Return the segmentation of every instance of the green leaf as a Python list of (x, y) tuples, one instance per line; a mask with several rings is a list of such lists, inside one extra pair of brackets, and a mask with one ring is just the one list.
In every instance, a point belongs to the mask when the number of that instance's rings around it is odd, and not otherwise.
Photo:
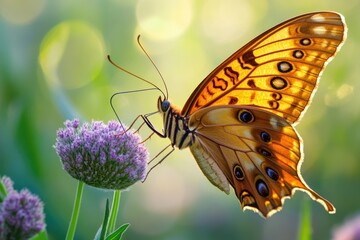
[(7, 192), (5, 186), (2, 181), (1, 179), (0, 182), (0, 202), (1, 204), (7, 195)]
[(307, 198), (304, 202), (303, 207), (302, 214), (299, 225), (299, 230), (298, 239), (301, 240), (311, 240), (312, 238), (311, 231), (312, 233), (311, 222), (311, 216), (310, 203), (308, 199)]
[(97, 240), (104, 240), (107, 228), (109, 217), (109, 211), (110, 213), (109, 206), (109, 201), (108, 198), (106, 202), (105, 213), (102, 225), (101, 225), (96, 234), (94, 239)]
[(119, 240), (121, 239), (123, 234), (127, 229), (130, 225), (130, 223), (125, 223), (108, 236), (107, 236), (106, 240)]
[(32, 240), (48, 240), (47, 233), (47, 232), (48, 231), (44, 230), (40, 232), (36, 235), (29, 239)]

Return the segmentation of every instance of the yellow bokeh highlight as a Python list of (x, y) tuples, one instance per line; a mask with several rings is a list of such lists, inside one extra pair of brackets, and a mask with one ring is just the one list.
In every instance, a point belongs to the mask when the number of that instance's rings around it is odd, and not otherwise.
[(230, 0), (219, 4), (219, 0), (209, 0), (203, 3), (200, 14), (202, 30), (207, 37), (211, 38), (214, 42), (223, 43), (230, 42), (241, 37), (244, 37), (245, 33), (249, 32), (258, 18), (259, 17), (263, 16), (265, 10), (267, 5), (266, 1), (262, 0), (258, 2), (254, 3), (242, 0)]
[(101, 35), (95, 28), (84, 22), (78, 21), (67, 21), (59, 24), (49, 31), (44, 38), (40, 48), (39, 61), (47, 82), (51, 85), (61, 86), (67, 89), (79, 88), (87, 84), (98, 76), (102, 69), (104, 61), (106, 60), (103, 40)]
[(145, 34), (149, 38), (156, 40), (166, 40), (175, 38), (179, 36), (184, 33), (189, 26), (191, 22), (193, 10), (192, 7), (192, 2), (189, 0), (174, 0), (170, 1), (156, 0), (151, 1), (145, 0), (139, 0), (136, 9), (136, 14), (139, 27), (140, 34)]

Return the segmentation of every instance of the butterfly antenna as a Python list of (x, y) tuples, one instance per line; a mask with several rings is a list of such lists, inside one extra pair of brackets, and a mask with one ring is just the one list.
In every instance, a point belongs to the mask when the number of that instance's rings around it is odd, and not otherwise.
[(157, 86), (153, 83), (148, 80), (144, 79), (144, 78), (137, 75), (129, 71), (117, 64), (111, 59), (110, 55), (107, 55), (107, 57), (110, 63), (117, 68), (128, 74), (145, 82), (149, 84), (155, 88), (156, 89), (160, 91), (164, 96), (165, 98), (165, 95), (163, 91)]
[[(133, 90), (118, 92), (114, 93), (110, 98), (110, 105), (118, 120), (120, 124), (123, 131), (125, 132), (127, 131), (123, 125), (122, 121), (121, 121), (119, 116), (116, 110), (113, 102), (115, 97), (119, 95), (131, 93), (135, 93), (148, 91), (155, 90), (159, 90), (158, 88), (154, 87), (155, 88), (151, 88), (143, 89)], [(137, 120), (135, 119), (133, 123), (132, 124)]]
[(161, 79), (164, 85), (166, 93), (166, 97), (164, 94), (165, 99), (168, 99), (168, 89), (165, 81), (160, 71), (152, 59), (143, 46), (140, 41), (140, 33), (137, 38), (137, 40), (138, 44), (144, 53), (155, 68)]

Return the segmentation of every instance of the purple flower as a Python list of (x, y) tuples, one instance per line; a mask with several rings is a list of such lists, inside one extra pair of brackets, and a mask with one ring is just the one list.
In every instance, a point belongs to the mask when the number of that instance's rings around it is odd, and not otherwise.
[[(43, 204), (37, 196), (32, 194), (26, 189), (24, 189), (19, 192), (12, 189), (12, 181), (8, 177), (3, 177), (2, 180), (6, 188), (11, 187), (10, 191), (8, 193), (4, 199), (0, 204), (0, 239), (28, 239), (38, 233), (45, 228), (43, 208)], [(9, 186), (8, 183), (11, 183)]]
[(354, 217), (348, 220), (341, 226), (334, 229), (332, 239), (335, 240), (359, 240), (360, 238), (360, 214), (359, 214)]
[(58, 130), (55, 147), (56, 151), (60, 158), (64, 169), (74, 178), (84, 182), (89, 185), (96, 187), (110, 189), (124, 189), (138, 181), (143, 180), (146, 174), (146, 169), (148, 156), (148, 152), (142, 143), (139, 135), (129, 131), (124, 134), (124, 128), (118, 121), (110, 121), (107, 125), (99, 121), (93, 121), (79, 126), (79, 120), (76, 119), (71, 121), (69, 120), (64, 123), (66, 127)]

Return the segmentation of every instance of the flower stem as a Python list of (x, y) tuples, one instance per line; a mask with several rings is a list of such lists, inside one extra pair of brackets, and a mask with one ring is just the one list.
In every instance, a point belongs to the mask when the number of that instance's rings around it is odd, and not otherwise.
[(114, 192), (112, 204), (111, 208), (110, 219), (108, 223), (107, 234), (107, 235), (113, 232), (115, 228), (116, 220), (120, 204), (120, 200), (121, 192), (120, 190), (115, 190)]
[(79, 214), (82, 196), (84, 183), (82, 181), (78, 181), (78, 183), (73, 210), (70, 222), (67, 233), (66, 238), (66, 240), (72, 240), (74, 237), (76, 227)]

